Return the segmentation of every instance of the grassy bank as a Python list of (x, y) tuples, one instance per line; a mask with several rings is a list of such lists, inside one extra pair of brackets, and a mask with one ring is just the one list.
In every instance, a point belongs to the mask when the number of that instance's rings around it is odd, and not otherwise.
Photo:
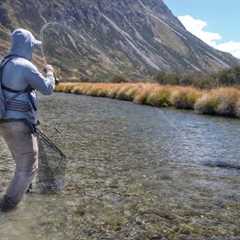
[(129, 101), (139, 104), (143, 104), (158, 107), (174, 107), (178, 109), (188, 109), (193, 110), (198, 113), (234, 117), (240, 117), (240, 90), (236, 88), (232, 88), (228, 87), (209, 90), (200, 90), (196, 88), (190, 87), (175, 86), (143, 83), (121, 83), (117, 84), (109, 83), (62, 83), (57, 86), (56, 91), (61, 92), (79, 94), (98, 97), (105, 97)]

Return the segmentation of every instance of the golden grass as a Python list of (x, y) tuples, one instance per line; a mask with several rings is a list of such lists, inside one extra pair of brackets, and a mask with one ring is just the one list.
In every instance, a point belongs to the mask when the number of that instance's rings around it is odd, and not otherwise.
[(203, 95), (203, 91), (198, 90), (191, 87), (180, 87), (178, 88), (172, 92), (171, 97), (171, 101), (172, 105), (179, 109), (191, 109), (193, 110), (196, 103), (199, 98)]
[(227, 116), (238, 116), (239, 108), (238, 103), (240, 99), (240, 90), (238, 90), (234, 88), (218, 88), (220, 89), (215, 89), (210, 91), (203, 94), (201, 98), (196, 102), (195, 107), (195, 111), (196, 111), (203, 114), (209, 114)]
[(152, 92), (150, 88), (147, 97), (146, 95), (146, 99), (145, 103), (152, 106), (163, 107), (171, 106), (171, 102), (170, 99), (171, 95), (171, 91), (170, 88), (166, 87), (156, 87), (152, 90)]
[(153, 83), (61, 83), (56, 87), (56, 91), (69, 93), (80, 94), (98, 97), (104, 97), (113, 98), (121, 100), (131, 101), (138, 104), (144, 104), (157, 107), (167, 107), (171, 106), (180, 109), (191, 109), (196, 111), (197, 113), (218, 115), (236, 117), (240, 117), (240, 90), (236, 88), (222, 88), (214, 89), (209, 91), (201, 90), (191, 87), (185, 87), (165, 85), (161, 85)]

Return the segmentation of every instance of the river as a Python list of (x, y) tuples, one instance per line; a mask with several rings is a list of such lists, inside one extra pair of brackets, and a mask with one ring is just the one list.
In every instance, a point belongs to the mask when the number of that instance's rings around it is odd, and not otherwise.
[[(134, 239), (139, 240), (150, 239), (154, 240), (175, 239), (212, 239), (221, 240), (240, 239), (240, 126), (240, 121), (232, 119), (197, 115), (189, 111), (181, 111), (136, 105), (132, 103), (102, 98), (94, 98), (85, 96), (57, 93), (52, 97), (41, 97), (41, 119), (43, 127), (48, 135), (53, 136), (67, 155), (67, 167), (65, 173), (66, 188), (61, 194), (41, 195), (36, 193), (28, 194), (17, 210), (7, 214), (0, 214), (0, 240), (6, 240), (39, 240), (60, 240), (64, 239), (75, 240), (95, 239), (114, 240)], [(0, 152), (0, 172), (1, 176), (0, 193), (2, 194), (12, 174), (14, 168), (12, 158), (1, 139)]]

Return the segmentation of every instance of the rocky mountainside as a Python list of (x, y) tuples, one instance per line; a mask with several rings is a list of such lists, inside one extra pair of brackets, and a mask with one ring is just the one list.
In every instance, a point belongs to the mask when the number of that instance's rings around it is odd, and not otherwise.
[[(54, 0), (50, 1), (42, 0), (1, 0), (0, 7), (0, 54), (4, 54), (8, 46), (8, 32), (17, 27), (23, 27), (27, 28), (43, 39), (44, 44), (43, 48), (48, 60), (60, 69), (66, 80), (76, 80), (107, 81), (116, 75), (121, 75), (131, 79), (141, 79), (149, 77), (160, 71), (196, 71), (213, 72), (223, 68), (228, 68), (239, 64), (239, 60), (229, 54), (218, 51), (207, 45), (187, 31), (162, 0)], [(41, 64), (40, 51), (37, 60)]]

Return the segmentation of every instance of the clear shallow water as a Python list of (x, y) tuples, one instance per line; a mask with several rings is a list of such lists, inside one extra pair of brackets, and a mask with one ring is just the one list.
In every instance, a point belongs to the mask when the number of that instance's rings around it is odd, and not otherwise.
[[(38, 239), (82, 239), (140, 239), (185, 239), (240, 239), (240, 159), (240, 121), (231, 119), (201, 116), (193, 113), (135, 105), (131, 103), (99, 98), (94, 98), (76, 95), (57, 94), (53, 97), (42, 97), (41, 102), (42, 122), (49, 135), (53, 135), (68, 156), (66, 175), (66, 186), (64, 192), (58, 195), (43, 195), (35, 194), (27, 195), (24, 201), (16, 211), (6, 215), (0, 215), (0, 229), (1, 239), (19, 240)], [(1, 177), (0, 188), (1, 194), (11, 176), (13, 168), (12, 160), (5, 146), (0, 144), (0, 171)], [(62, 134), (56, 134), (54, 126), (60, 130)]]

